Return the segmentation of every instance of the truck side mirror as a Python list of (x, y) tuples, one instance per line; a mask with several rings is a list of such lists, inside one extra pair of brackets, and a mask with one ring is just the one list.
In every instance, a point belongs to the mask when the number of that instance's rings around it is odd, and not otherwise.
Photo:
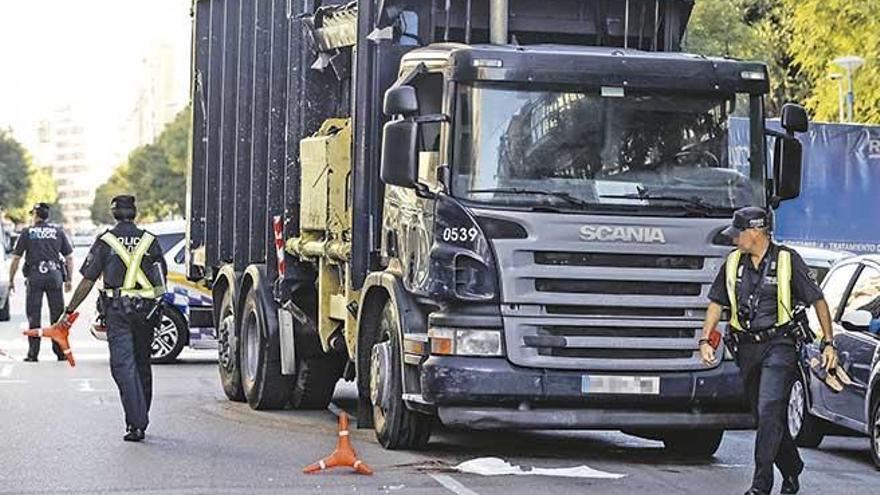
[(807, 132), (809, 127), (809, 120), (806, 111), (802, 106), (796, 104), (788, 103), (783, 105), (781, 115), (781, 124), (784, 129), (790, 133), (801, 132)]
[(383, 140), (381, 160), (381, 178), (385, 184), (409, 188), (417, 188), (418, 180), (417, 139), (418, 133), (418, 124), (412, 120), (399, 120), (386, 123), (383, 129)]
[(400, 115), (409, 116), (418, 113), (419, 107), (416, 92), (412, 86), (406, 85), (393, 87), (386, 91), (384, 98), (383, 109), (385, 115), (390, 116)]
[(802, 145), (796, 138), (789, 136), (778, 136), (775, 143), (774, 160), (774, 182), (776, 190), (776, 199), (780, 201), (797, 198), (800, 194), (801, 186), (802, 160)]

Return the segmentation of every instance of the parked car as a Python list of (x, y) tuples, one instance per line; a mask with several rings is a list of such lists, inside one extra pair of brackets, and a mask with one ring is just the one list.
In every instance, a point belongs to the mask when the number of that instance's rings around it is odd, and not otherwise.
[(0, 321), (10, 321), (9, 287), (9, 283), (7, 274), (9, 273), (9, 255), (12, 249), (11, 240), (1, 222), (0, 225)]
[[(145, 225), (142, 227), (155, 235), (164, 252), (168, 271), (167, 291), (163, 299), (164, 307), (161, 322), (155, 332), (151, 350), (153, 363), (170, 363), (175, 361), (184, 347), (189, 346), (195, 349), (217, 349), (216, 335), (213, 327), (211, 291), (205, 287), (187, 280), (184, 271), (184, 234), (185, 225), (183, 221), (173, 221)], [(95, 323), (92, 333), (97, 339), (106, 340), (106, 333)]]
[(880, 336), (877, 332), (880, 325), (880, 255), (864, 255), (845, 259), (834, 266), (827, 275), (822, 286), (832, 317), (840, 365), (853, 382), (836, 393), (810, 371), (809, 362), (814, 358), (821, 358), (818, 342), (807, 344), (803, 350), (803, 369), (791, 389), (788, 410), (789, 430), (800, 446), (817, 448), (825, 435), (869, 435), (871, 440), (871, 455), (876, 466), (880, 469)]
[(848, 257), (854, 256), (854, 253), (811, 247), (791, 245), (792, 248), (802, 257), (809, 268), (817, 283), (821, 284), (828, 272), (834, 264)]

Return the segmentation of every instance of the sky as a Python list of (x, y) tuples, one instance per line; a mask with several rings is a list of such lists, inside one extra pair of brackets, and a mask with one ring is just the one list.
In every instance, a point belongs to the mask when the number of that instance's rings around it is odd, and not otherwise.
[(59, 108), (70, 105), (79, 109), (91, 134), (101, 135), (102, 131), (122, 125), (135, 103), (137, 93), (145, 76), (142, 61), (150, 50), (163, 43), (171, 44), (175, 53), (182, 54), (175, 61), (182, 91), (186, 92), (190, 46), (190, 0), (0, 0), (0, 128), (12, 128), (14, 136), (28, 146), (35, 140), (37, 123)]

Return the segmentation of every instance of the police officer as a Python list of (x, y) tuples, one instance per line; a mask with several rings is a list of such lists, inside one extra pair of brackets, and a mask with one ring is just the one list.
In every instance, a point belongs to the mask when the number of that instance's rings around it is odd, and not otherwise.
[(114, 197), (111, 203), (111, 213), (118, 222), (116, 226), (100, 235), (93, 245), (81, 269), (83, 279), (77, 288), (65, 313), (70, 314), (80, 305), (98, 278), (103, 275), (103, 289), (100, 295), (106, 323), (110, 355), (111, 373), (118, 387), (125, 414), (126, 430), (123, 440), (137, 442), (144, 439), (149, 420), (148, 416), (152, 395), (152, 379), (150, 361), (152, 338), (160, 318), (159, 300), (164, 295), (165, 278), (167, 271), (161, 247), (152, 234), (137, 227), (133, 222), (136, 216), (135, 197), (126, 195)]
[[(68, 293), (71, 289), (71, 283), (67, 273), (67, 267), (72, 267), (72, 248), (64, 232), (60, 227), (47, 223), (51, 208), (45, 203), (38, 203), (31, 209), (32, 225), (24, 230), (19, 237), (14, 248), (9, 277), (11, 291), (14, 287), (14, 280), (22, 256), (26, 256), (23, 271), (26, 281), (26, 311), (29, 327), (38, 328), (42, 326), (41, 317), (44, 293), (48, 301), (51, 321), (56, 321), (61, 315), (64, 308), (62, 285)], [(24, 361), (37, 363), (42, 339), (38, 337), (29, 337), (29, 351)], [(64, 361), (65, 357), (58, 344), (53, 341), (52, 348), (59, 361)], [(62, 255), (65, 259), (66, 267), (62, 262)]]
[(746, 207), (735, 212), (732, 224), (723, 233), (735, 241), (738, 248), (729, 254), (709, 293), (710, 300), (700, 342), (701, 357), (707, 365), (715, 364), (715, 352), (707, 339), (720, 321), (723, 307), (730, 310), (728, 337), (735, 345), (737, 362), (757, 421), (755, 451), (755, 466), (752, 485), (745, 495), (769, 494), (773, 484), (773, 465), (777, 466), (783, 477), (781, 494), (793, 494), (799, 491), (799, 476), (804, 467), (795, 443), (788, 430), (786, 417), (789, 394), (798, 369), (797, 337), (794, 330), (797, 316), (796, 306), (812, 305), (816, 310), (823, 334), (822, 347), (822, 365), (829, 371), (836, 367), (837, 356), (833, 345), (831, 319), (827, 303), (802, 258), (790, 248), (773, 243), (769, 235), (770, 219), (764, 208)]

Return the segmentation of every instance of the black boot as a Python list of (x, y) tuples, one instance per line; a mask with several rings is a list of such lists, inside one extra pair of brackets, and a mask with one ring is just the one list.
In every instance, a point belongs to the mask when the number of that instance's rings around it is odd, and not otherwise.
[(122, 438), (126, 441), (133, 442), (139, 442), (145, 439), (145, 434), (143, 428), (134, 428), (128, 427), (126, 435)]
[(28, 356), (22, 360), (25, 362), (38, 362), (38, 359), (35, 357)]
[(783, 479), (781, 489), (781, 494), (797, 494), (800, 488), (798, 475), (793, 475), (789, 476), (784, 476)]

